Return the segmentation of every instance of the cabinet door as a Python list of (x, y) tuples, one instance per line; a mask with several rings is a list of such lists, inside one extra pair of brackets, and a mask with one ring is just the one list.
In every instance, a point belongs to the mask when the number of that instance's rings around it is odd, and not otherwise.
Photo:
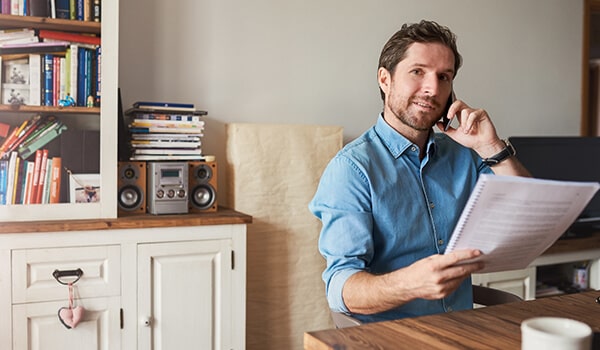
[(58, 318), (59, 308), (69, 306), (65, 295), (65, 302), (32, 303), (13, 305), (13, 350), (60, 350), (67, 349), (90, 350), (107, 350), (120, 349), (120, 297), (84, 299), (77, 300), (77, 304), (85, 308), (84, 318), (75, 328), (67, 329)]
[(144, 350), (191, 349), (230, 349), (232, 341), (231, 326), (231, 301), (232, 255), (231, 240), (226, 239), (188, 242), (142, 244), (138, 245), (138, 349)]

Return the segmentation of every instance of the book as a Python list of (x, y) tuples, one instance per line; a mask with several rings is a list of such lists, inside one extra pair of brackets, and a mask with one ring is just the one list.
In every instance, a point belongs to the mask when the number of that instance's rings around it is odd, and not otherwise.
[(42, 154), (42, 150), (38, 149), (35, 153), (33, 164), (33, 170), (29, 194), (29, 204), (35, 204), (36, 202), (39, 185), (39, 181), (41, 169)]
[(70, 61), (69, 74), (70, 78), (69, 79), (69, 86), (70, 84), (69, 92), (70, 96), (75, 100), (77, 105), (78, 95), (78, 76), (79, 70), (78, 66), (79, 56), (79, 45), (71, 44), (69, 50)]
[(48, 204), (49, 202), (50, 185), (51, 181), (52, 169), (52, 159), (48, 158), (46, 162), (46, 170), (44, 183), (43, 190), (42, 204)]
[(22, 204), (31, 204), (32, 192), (32, 188), (34, 169), (34, 162), (30, 161), (27, 161), (24, 176), (23, 193), (23, 197)]
[(205, 156), (201, 155), (132, 155), (129, 160), (140, 161), (160, 161), (181, 160), (198, 160), (200, 161), (205, 160)]
[(184, 127), (135, 127), (131, 126), (129, 130), (133, 133), (164, 133), (166, 132), (171, 133), (194, 134), (202, 135), (203, 128)]
[(160, 120), (183, 121), (200, 121), (201, 115), (191, 115), (169, 114), (147, 113), (134, 113), (133, 115), (135, 119), (140, 120)]
[(16, 156), (15, 167), (14, 182), (13, 186), (12, 199), (12, 204), (22, 204), (23, 202), (22, 195), (23, 197), (23, 186), (25, 170), (27, 166), (27, 161), (23, 160)]
[(161, 108), (170, 109), (178, 109), (194, 111), (195, 109), (193, 104), (182, 103), (162, 102), (156, 102), (138, 101), (133, 104), (133, 107), (142, 109), (146, 108), (155, 109)]
[(53, 66), (54, 62), (52, 54), (43, 54), (43, 71), (42, 86), (42, 90), (43, 106), (53, 106), (53, 82), (54, 70)]
[(29, 104), (33, 106), (41, 106), (41, 78), (42, 62), (40, 54), (29, 54), (29, 81), (30, 79), (29, 88)]
[(8, 44), (0, 47), (0, 55), (18, 54), (41, 53), (64, 53), (69, 46), (69, 42), (61, 41), (52, 41), (50, 42), (36, 42), (30, 43), (12, 44)]
[(18, 166), (17, 162), (18, 158), (16, 152), (12, 152), (8, 160), (7, 184), (7, 204), (14, 204), (14, 200), (15, 184), (16, 174), (18, 174)]
[(459, 219), (446, 249), (446, 253), (461, 249), (478, 249), (484, 254), (476, 259), (485, 262), (485, 268), (477, 273), (493, 272), (520, 269), (524, 269), (556, 241), (576, 219), (600, 187), (600, 183), (547, 180), (514, 176), (487, 175), (483, 174), (478, 180)]
[(61, 202), (60, 201), (61, 174), (62, 160), (60, 157), (53, 157), (52, 160), (51, 174), (50, 183), (49, 203), (53, 204)]
[(8, 165), (9, 161), (5, 159), (1, 159), (3, 160), (0, 160), (0, 205), (6, 205), (7, 203), (7, 195), (8, 169)]
[(35, 203), (39, 204), (43, 203), (44, 192), (47, 174), (47, 170), (48, 150), (43, 148), (42, 155), (40, 165), (40, 171), (38, 183), (38, 187), (36, 193), (37, 195), (35, 199)]
[(192, 155), (201, 156), (202, 154), (200, 148), (190, 149), (186, 149), (164, 148), (139, 148), (134, 150), (134, 155), (174, 155), (172, 156), (179, 155)]
[(158, 106), (159, 107), (147, 106), (141, 107), (133, 107), (125, 111), (125, 115), (142, 114), (160, 114), (183, 115), (197, 115), (199, 116), (207, 114), (207, 111), (199, 110), (184, 108), (166, 108)]
[(192, 141), (170, 140), (157, 140), (153, 141), (149, 140), (132, 140), (130, 141), (132, 148), (155, 148), (153, 149), (161, 148), (165, 148), (174, 149), (178, 148), (185, 149), (195, 149), (201, 146), (201, 141)]
[(52, 30), (40, 29), (38, 34), (39, 38), (46, 39), (50, 39), (68, 42), (73, 43), (80, 43), (94, 45), (101, 45), (101, 37), (97, 36), (87, 35), (75, 33), (59, 31)]
[(27, 0), (29, 11), (29, 15), (31, 16), (42, 17), (49, 17), (50, 15), (50, 2), (52, 2), (53, 1), (43, 0)]
[(0, 122), (0, 138), (5, 138), (7, 137), (10, 130), (10, 125), (5, 123)]
[(93, 21), (97, 22), (101, 22), (101, 0), (93, 0)]
[(66, 19), (70, 19), (70, 0), (50, 0), (51, 2), (55, 2), (55, 16), (54, 18)]

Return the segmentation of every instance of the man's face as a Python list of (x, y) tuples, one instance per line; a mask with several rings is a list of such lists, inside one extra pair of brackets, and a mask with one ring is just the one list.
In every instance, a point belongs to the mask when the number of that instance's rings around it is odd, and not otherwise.
[(399, 131), (409, 128), (413, 131), (428, 131), (441, 117), (452, 89), (452, 83), (454, 76), (454, 56), (451, 49), (442, 44), (436, 43), (414, 43), (408, 48), (406, 58), (398, 63), (393, 74), (381, 67), (379, 71), (379, 83), (386, 96), (384, 110), (384, 116), (387, 122)]

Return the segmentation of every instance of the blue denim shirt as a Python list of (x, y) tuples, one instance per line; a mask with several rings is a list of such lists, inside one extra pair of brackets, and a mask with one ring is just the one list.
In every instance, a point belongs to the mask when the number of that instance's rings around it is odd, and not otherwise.
[[(432, 132), (427, 144), (426, 156), (420, 161), (418, 147), (390, 127), (380, 115), (375, 125), (355, 140), (348, 144), (330, 161), (321, 178), (319, 186), (308, 208), (322, 221), (322, 229), (319, 241), (319, 250), (328, 263), (322, 276), (326, 286), (327, 299), (332, 310), (349, 313), (342, 298), (342, 288), (349, 277), (360, 270), (378, 274), (386, 273), (407, 266), (420, 259), (444, 252), (458, 218), (480, 174), (492, 172), (475, 152), (458, 144), (446, 135)], [(403, 318), (472, 308), (471, 280), (467, 278), (456, 292), (444, 299), (434, 300), (417, 299), (392, 310), (372, 315), (353, 315), (364, 322)]]

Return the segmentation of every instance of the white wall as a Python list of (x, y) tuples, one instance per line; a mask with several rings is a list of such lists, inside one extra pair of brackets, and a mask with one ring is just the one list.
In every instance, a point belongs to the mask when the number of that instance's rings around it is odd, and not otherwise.
[(488, 109), (501, 136), (522, 135), (578, 135), (580, 122), (581, 58), (583, 0), (377, 0), (373, 1), (355, 0), (121, 0), (120, 33), (120, 85), (126, 109), (136, 100), (158, 100), (194, 103), (197, 107), (208, 111), (204, 153), (217, 155), (217, 160), (224, 158), (224, 123), (243, 122), (338, 125), (344, 126), (346, 141), (357, 136), (373, 124), (382, 106), (375, 78), (379, 53), (386, 40), (405, 22), (414, 22), (424, 18), (435, 20), (450, 27), (458, 36), (464, 64), (455, 81), (456, 94), (470, 105)]

